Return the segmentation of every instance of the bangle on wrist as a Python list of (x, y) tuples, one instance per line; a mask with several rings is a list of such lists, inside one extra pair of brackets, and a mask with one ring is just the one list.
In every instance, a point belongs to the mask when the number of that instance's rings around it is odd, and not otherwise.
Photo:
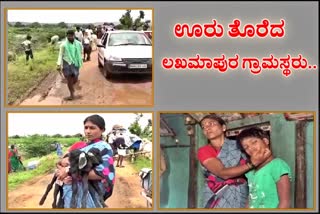
[(247, 162), (246, 165), (250, 168), (248, 169), (253, 169), (254, 167), (254, 166), (251, 162)]

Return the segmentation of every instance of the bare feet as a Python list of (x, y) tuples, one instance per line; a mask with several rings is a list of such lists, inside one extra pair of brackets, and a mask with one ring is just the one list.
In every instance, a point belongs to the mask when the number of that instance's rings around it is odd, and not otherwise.
[(81, 90), (82, 88), (80, 85), (80, 81), (77, 81), (74, 86), (75, 89), (77, 90)]

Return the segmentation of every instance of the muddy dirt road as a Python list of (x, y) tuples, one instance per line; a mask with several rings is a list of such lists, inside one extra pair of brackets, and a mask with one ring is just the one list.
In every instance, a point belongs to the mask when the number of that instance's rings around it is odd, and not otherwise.
[(98, 66), (97, 57), (98, 51), (93, 51), (91, 55), (91, 61), (84, 62), (83, 66), (80, 70), (80, 76), (79, 76), (81, 88), (80, 90), (76, 90), (76, 99), (71, 101), (64, 100), (64, 98), (70, 95), (66, 83), (60, 75), (56, 72), (49, 74), (25, 100), (15, 103), (21, 106), (34, 105), (48, 105), (52, 106), (57, 105), (108, 105), (112, 106), (121, 105), (152, 105), (152, 75), (118, 75), (108, 81), (103, 75)]
[[(125, 168), (116, 168), (116, 179), (113, 194), (106, 202), (109, 208), (147, 208), (146, 200), (140, 195), (141, 190), (140, 181), (138, 174), (129, 164), (125, 162)], [(31, 181), (29, 181), (21, 185), (14, 190), (8, 192), (8, 209), (23, 208), (32, 208), (36, 209), (47, 208), (51, 208), (51, 204), (53, 200), (53, 190), (49, 193), (47, 198), (43, 206), (39, 206), (38, 204), (47, 186), (52, 178), (52, 174), (41, 176), (35, 178)]]

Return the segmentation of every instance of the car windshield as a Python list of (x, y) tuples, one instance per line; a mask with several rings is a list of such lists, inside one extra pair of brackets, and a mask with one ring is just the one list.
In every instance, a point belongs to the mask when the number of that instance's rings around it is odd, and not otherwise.
[(114, 33), (110, 34), (108, 45), (109, 46), (116, 46), (135, 45), (144, 45), (151, 46), (151, 42), (150, 41), (144, 33), (135, 33), (127, 32), (129, 33), (123, 32), (125, 33)]

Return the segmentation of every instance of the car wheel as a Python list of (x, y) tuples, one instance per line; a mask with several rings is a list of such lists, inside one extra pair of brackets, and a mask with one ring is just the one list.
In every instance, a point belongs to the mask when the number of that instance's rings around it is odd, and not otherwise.
[(112, 75), (110, 71), (107, 69), (105, 69), (106, 74), (105, 75), (106, 79), (111, 79)]
[(98, 55), (98, 66), (99, 68), (103, 68), (103, 66), (100, 62), (99, 57)]
[(107, 65), (105, 64), (104, 63), (103, 74), (104, 75), (106, 79), (110, 79), (111, 77), (111, 73), (108, 69)]

